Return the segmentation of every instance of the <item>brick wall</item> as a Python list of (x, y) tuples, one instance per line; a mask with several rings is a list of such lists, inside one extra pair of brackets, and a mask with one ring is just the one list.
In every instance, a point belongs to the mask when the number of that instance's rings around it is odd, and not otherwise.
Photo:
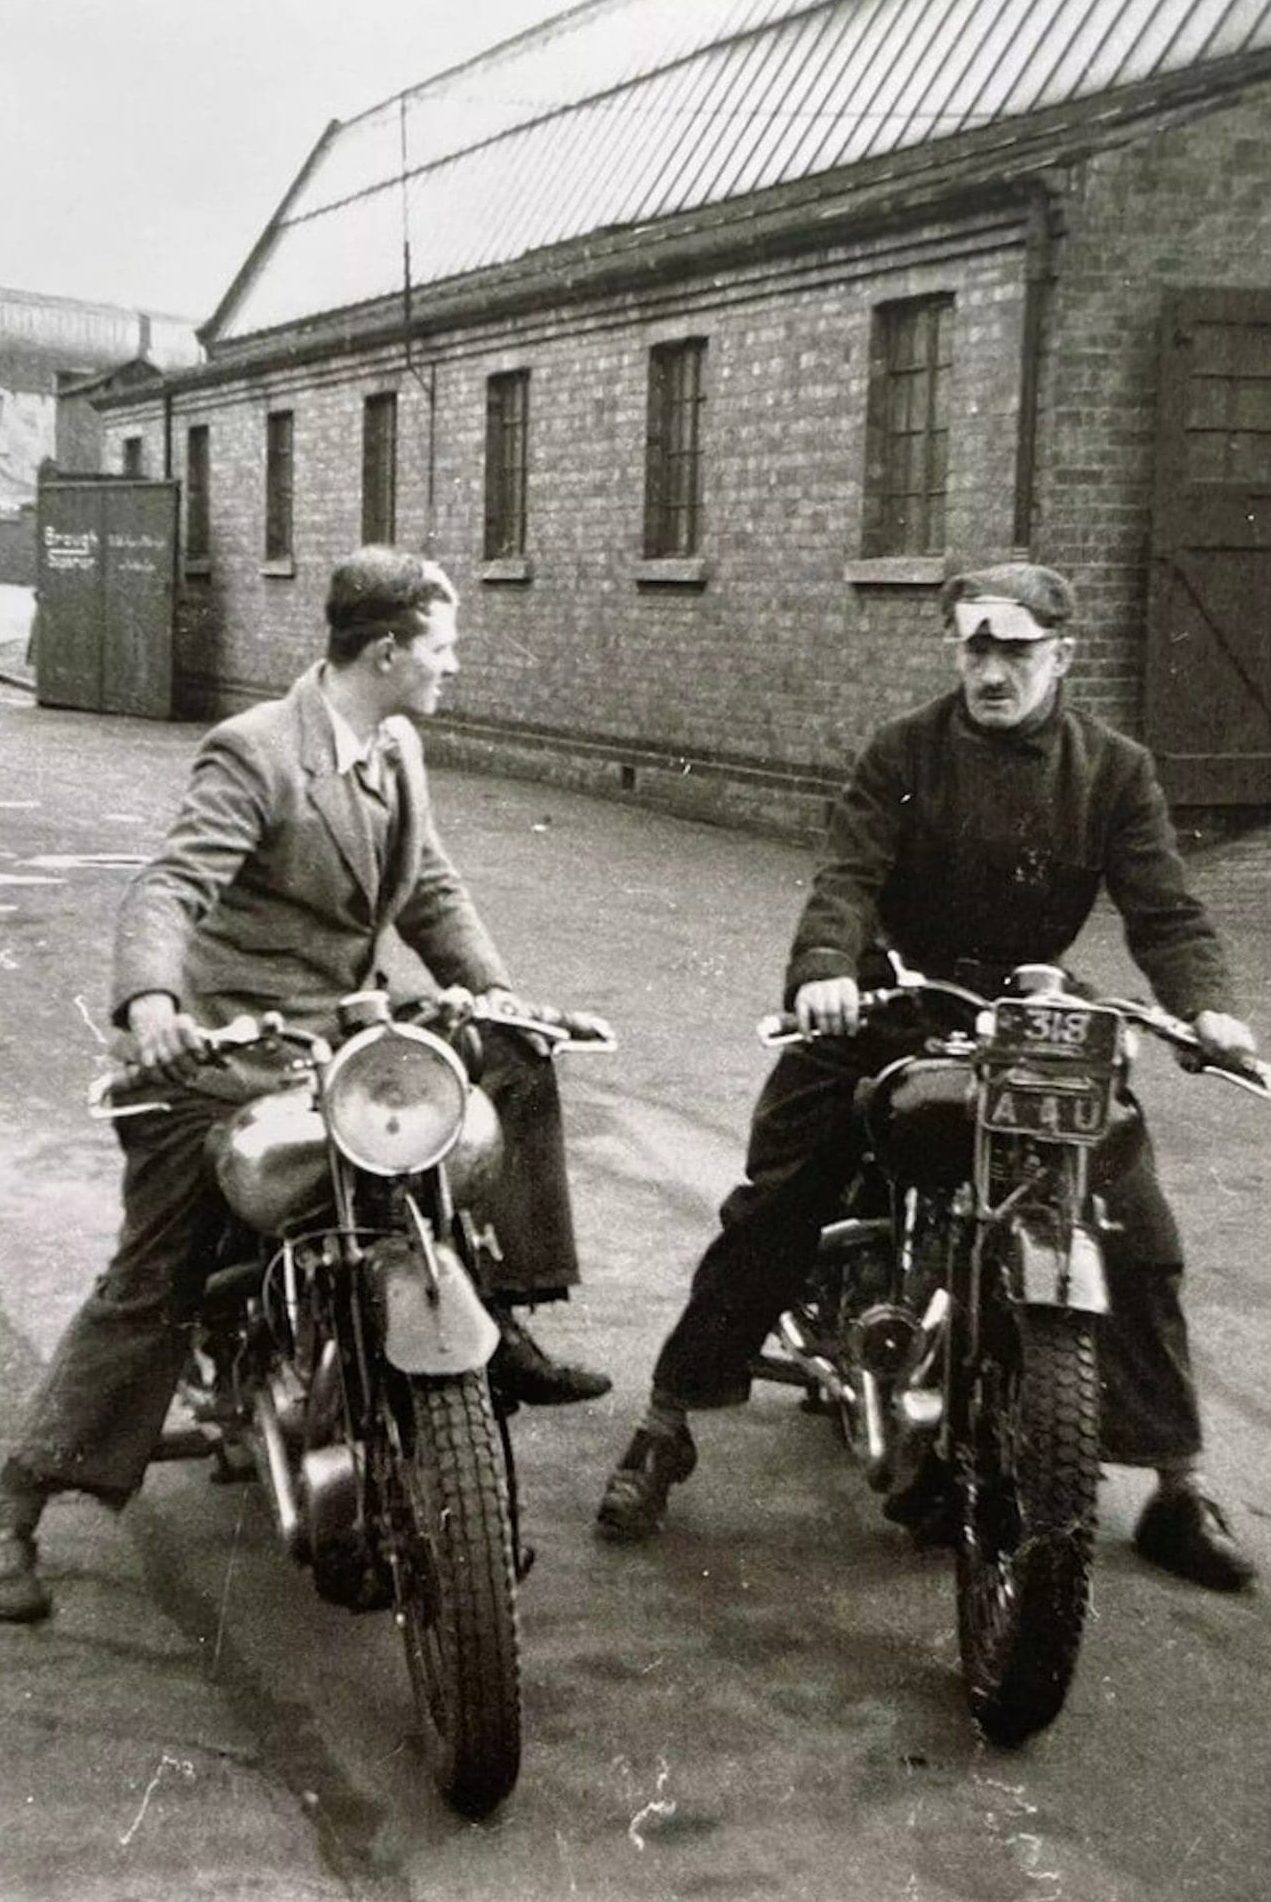
[[(400, 348), (265, 371), (175, 396), (172, 447), (180, 476), (189, 424), (211, 425), (211, 571), (185, 581), (178, 655), (188, 709), (224, 711), (281, 686), (322, 650), (322, 599), (330, 564), (359, 540), (362, 400), (379, 389), (398, 390), (398, 540), (436, 552), (463, 594), (463, 672), (431, 737), (433, 753), (719, 816), (816, 828), (829, 791), (874, 723), (944, 689), (950, 672), (936, 622), (935, 586), (845, 579), (860, 549), (869, 324), (879, 302), (946, 291), (956, 296), (947, 564), (1011, 553), (1026, 273), (1023, 218), (985, 214), (667, 286), (427, 338), (408, 370)], [(1139, 721), (1146, 555), (1154, 458), (1157, 328), (1164, 285), (1270, 283), (1271, 184), (1263, 88), (1242, 101), (1160, 129), (1052, 178), (1061, 218), (1043, 311), (1032, 554), (1074, 575), (1085, 631), (1074, 686), (1079, 697), (1133, 730)], [(706, 337), (702, 589), (640, 584), (648, 349), (687, 334)], [(512, 368), (530, 370), (528, 546), (531, 580), (487, 580), (482, 554), (485, 379)], [(295, 411), (295, 575), (263, 574), (265, 416), (271, 407)], [(107, 468), (143, 411), (111, 411)]]
[[(451, 334), (418, 347), (409, 373), (399, 351), (270, 374), (176, 397), (173, 422), (174, 473), (182, 476), (188, 426), (211, 425), (211, 570), (185, 580), (178, 651), (186, 707), (221, 711), (283, 685), (322, 648), (321, 602), (329, 566), (359, 539), (361, 404), (376, 389), (398, 389), (398, 540), (421, 546), (432, 510), (433, 545), (463, 594), (463, 671), (448, 704), (479, 733), (433, 732), (433, 748), (644, 796), (687, 809), (779, 824), (783, 795), (801, 826), (820, 823), (826, 792), (876, 719), (939, 691), (947, 679), (930, 586), (849, 585), (844, 564), (859, 555), (869, 324), (879, 301), (951, 291), (957, 295), (949, 517), (957, 548), (1003, 554), (1010, 541), (1022, 302), (1022, 229), (1014, 220), (912, 233), (900, 244), (848, 247), (794, 263), (755, 267), (643, 301), (612, 300), (562, 314), (539, 312), (491, 335)], [(650, 346), (690, 334), (706, 336), (703, 539), (708, 578), (702, 589), (641, 584), (647, 373)], [(485, 379), (510, 367), (530, 370), (527, 583), (483, 580)], [(294, 409), (295, 576), (263, 575), (265, 414)], [(123, 436), (138, 432), (140, 410), (109, 413), (106, 467), (118, 467)]]

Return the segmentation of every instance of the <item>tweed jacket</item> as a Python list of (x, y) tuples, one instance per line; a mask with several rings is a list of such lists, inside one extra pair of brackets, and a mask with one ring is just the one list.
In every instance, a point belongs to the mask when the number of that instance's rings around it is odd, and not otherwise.
[(363, 792), (352, 775), (337, 773), (334, 736), (316, 664), (280, 699), (260, 704), (212, 728), (201, 744), (182, 805), (159, 854), (132, 882), (123, 900), (116, 935), (112, 1008), (116, 1024), (124, 1025), (128, 1000), (143, 992), (168, 992), (200, 1022), (217, 1027), (241, 1012), (276, 1008), (315, 1031), (330, 1029), (339, 996), (375, 983), (392, 964), (394, 933), (418, 954), (438, 984), (463, 983), (476, 990), (508, 983), (507, 972), (460, 878), (443, 850), (433, 821), (419, 735), (404, 717), (386, 722), (398, 818), (390, 861), (379, 870)]

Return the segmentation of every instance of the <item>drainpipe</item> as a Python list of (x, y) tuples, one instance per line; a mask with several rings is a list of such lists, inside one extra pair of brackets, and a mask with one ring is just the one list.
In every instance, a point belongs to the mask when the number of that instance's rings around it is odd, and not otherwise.
[(436, 362), (432, 361), (429, 365), (427, 396), (428, 416), (428, 441), (425, 533), (427, 552), (431, 555), (435, 547), (436, 519), (435, 506), (437, 377)]
[(1013, 540), (1017, 549), (1029, 549), (1032, 540), (1042, 326), (1049, 287), (1054, 277), (1054, 237), (1058, 207), (1054, 189), (1042, 181), (1031, 196), (1026, 229), (1024, 310), (1023, 314)]
[(165, 384), (163, 395), (163, 471), (165, 480), (171, 480), (173, 472), (173, 399), (171, 389)]

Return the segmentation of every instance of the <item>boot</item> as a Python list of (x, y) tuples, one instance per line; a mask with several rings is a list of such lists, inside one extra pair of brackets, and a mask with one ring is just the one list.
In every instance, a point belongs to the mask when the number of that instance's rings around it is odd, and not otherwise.
[(11, 1474), (6, 1473), (0, 1483), (0, 1622), (35, 1622), (48, 1616), (52, 1609), (52, 1597), (36, 1569), (37, 1547), (34, 1535), (45, 1501), (45, 1493), (31, 1483), (15, 1484)]
[(490, 1311), (499, 1327), (501, 1338), (487, 1369), (491, 1387), (504, 1402), (540, 1406), (562, 1405), (597, 1398), (611, 1390), (612, 1382), (608, 1376), (552, 1360), (506, 1307), (491, 1304)]
[(671, 1485), (687, 1480), (697, 1464), (697, 1450), (686, 1423), (672, 1432), (652, 1431), (643, 1425), (636, 1432), (618, 1467), (610, 1475), (597, 1515), (598, 1536), (612, 1542), (633, 1543), (645, 1539), (661, 1527)]
[(1220, 1508), (1197, 1488), (1189, 1486), (1157, 1491), (1146, 1504), (1134, 1535), (1134, 1545), (1140, 1556), (1182, 1578), (1214, 1590), (1236, 1592), (1250, 1588), (1256, 1577), (1256, 1566), (1237, 1541)]

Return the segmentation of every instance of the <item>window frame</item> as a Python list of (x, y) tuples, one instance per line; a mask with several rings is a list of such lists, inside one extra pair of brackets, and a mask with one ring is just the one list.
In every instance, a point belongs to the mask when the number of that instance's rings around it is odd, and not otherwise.
[(269, 410), (266, 415), (264, 557), (266, 564), (290, 565), (294, 559), (294, 409)]
[(396, 538), (397, 486), (398, 391), (386, 390), (367, 394), (363, 403), (361, 537), (363, 544), (392, 544)]
[(705, 378), (708, 338), (696, 335), (653, 344), (649, 350), (646, 431), (643, 555), (646, 561), (693, 559), (702, 553), (703, 415), (706, 402)]
[(876, 305), (871, 326), (861, 553), (867, 559), (921, 559), (942, 556), (947, 546), (949, 444), (956, 305), (954, 293), (943, 291)]
[(491, 374), (486, 381), (486, 423), (483, 534), (483, 559), (488, 563), (521, 561), (526, 555), (528, 519), (527, 506), (530, 369), (520, 368)]
[[(207, 422), (187, 425), (186, 439), (185, 534), (184, 559), (187, 567), (206, 565), (210, 560), (210, 426)], [(199, 446), (197, 456), (195, 450), (196, 442)]]

